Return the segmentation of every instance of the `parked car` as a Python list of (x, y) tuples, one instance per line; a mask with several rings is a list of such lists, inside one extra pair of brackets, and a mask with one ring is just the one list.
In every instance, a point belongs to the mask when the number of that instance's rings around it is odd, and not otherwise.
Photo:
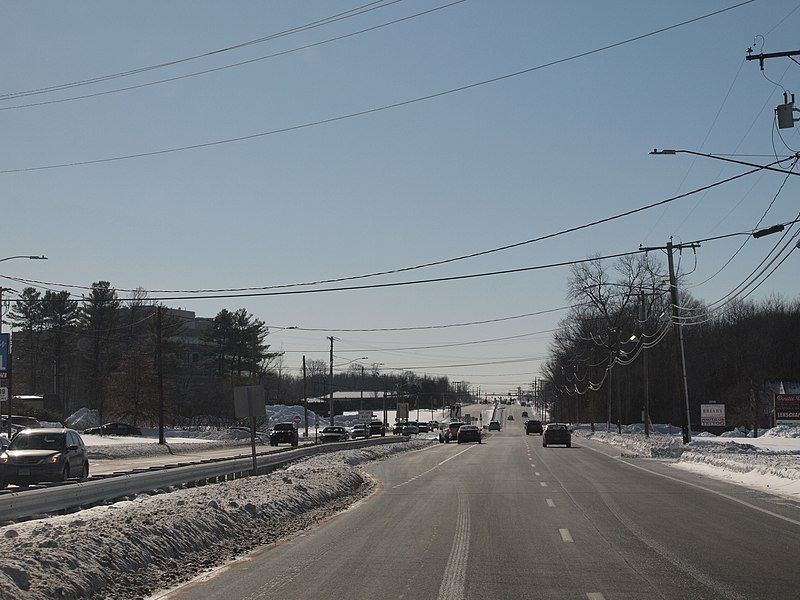
[(345, 428), (340, 426), (327, 426), (322, 430), (318, 436), (320, 443), (333, 442), (338, 442), (347, 441), (349, 438), (348, 434)]
[(89, 476), (89, 464), (87, 450), (79, 434), (72, 429), (52, 428), (29, 428), (21, 431), (11, 440), (10, 445), (3, 447), (0, 456), (0, 489), (10, 484), (24, 485), (46, 481), (64, 481), (72, 477), (85, 478)]
[(550, 423), (545, 426), (543, 437), (543, 447), (555, 444), (565, 444), (569, 449), (571, 446), (571, 431), (566, 424), (560, 423)]
[(293, 423), (289, 422), (275, 424), (269, 436), (270, 446), (277, 446), (281, 443), (288, 443), (296, 447), (299, 443), (299, 434)]
[(402, 429), (402, 435), (415, 435), (420, 432), (419, 427), (417, 422), (411, 421), (407, 421), (404, 425)]
[(541, 421), (537, 420), (528, 420), (525, 425), (525, 431), (526, 435), (533, 433), (537, 433), (541, 435), (543, 434), (543, 427)]
[(429, 430), (431, 432), (437, 431), (439, 428), (439, 422), (434, 420), (432, 420), (428, 422)]
[(501, 426), (499, 421), (494, 420), (489, 422), (488, 429), (490, 431), (499, 431), (501, 430)]
[(460, 428), (464, 423), (459, 421), (455, 421), (448, 424), (444, 429), (440, 431), (439, 438), (439, 443), (448, 443), (452, 440), (456, 440), (458, 432)]
[(421, 433), (428, 433), (430, 429), (428, 423), (422, 422), (418, 422), (417, 425), (420, 434)]
[(358, 423), (353, 426), (351, 433), (351, 439), (363, 438), (367, 438), (371, 437), (369, 428), (366, 424), (362, 423)]
[(375, 420), (370, 422), (369, 426), (369, 430), (371, 435), (379, 435), (383, 438), (386, 434), (386, 428), (383, 422), (378, 420)]
[(111, 422), (98, 427), (86, 428), (82, 434), (110, 435), (131, 436), (141, 436), (142, 432), (140, 428), (126, 423), (118, 422)]
[(403, 429), (404, 425), (405, 427), (405, 422), (396, 422), (394, 425), (392, 432), (395, 435), (402, 435)]
[(458, 429), (457, 436), (457, 443), (460, 444), (463, 442), (475, 442), (482, 443), (481, 438), (481, 431), (476, 425), (463, 425)]

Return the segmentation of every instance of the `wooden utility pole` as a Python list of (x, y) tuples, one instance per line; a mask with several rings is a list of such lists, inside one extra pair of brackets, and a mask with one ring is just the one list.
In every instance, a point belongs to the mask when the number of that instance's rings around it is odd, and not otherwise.
[(166, 444), (164, 430), (164, 407), (163, 384), (163, 370), (162, 351), (163, 329), (163, 322), (162, 318), (163, 308), (160, 304), (156, 311), (156, 333), (157, 337), (156, 342), (157, 383), (158, 387), (159, 411), (159, 444)]
[(308, 410), (307, 387), (306, 360), (305, 354), (302, 358), (303, 376), (303, 387), (304, 409), (304, 420), (305, 428), (304, 437), (308, 438), (308, 431), (309, 427), (308, 420)]
[(688, 383), (686, 372), (686, 367), (683, 332), (681, 323), (679, 319), (679, 296), (674, 267), (673, 254), (674, 247), (671, 238), (666, 247), (668, 261), (672, 309), (673, 324), (676, 336), (676, 350), (681, 370), (681, 382), (679, 386), (681, 397), (682, 429), (683, 444), (691, 442), (691, 429), (689, 409)]
[(649, 380), (648, 357), (647, 348), (645, 347), (646, 339), (646, 322), (648, 318), (647, 309), (645, 302), (645, 291), (642, 289), (639, 296), (639, 317), (642, 329), (642, 337), (641, 341), (642, 349), (643, 378), (644, 396), (644, 422), (645, 436), (649, 438), (650, 432), (649, 395)]
[(330, 342), (330, 349), (329, 386), (329, 400), (330, 422), (330, 426), (334, 425), (334, 397), (333, 374), (333, 362), (334, 358), (333, 354), (334, 348), (334, 336), (330, 336), (327, 338)]

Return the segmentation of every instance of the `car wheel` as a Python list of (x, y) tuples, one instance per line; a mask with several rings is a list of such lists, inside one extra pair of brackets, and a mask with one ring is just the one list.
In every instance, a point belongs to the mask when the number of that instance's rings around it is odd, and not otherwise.
[(445, 443), (449, 443), (450, 441), (449, 439), (445, 439)]
[(5, 489), (8, 485), (8, 481), (2, 480), (0, 480), (0, 489)]
[(479, 442), (477, 443), (482, 444), (482, 441), (480, 440), (477, 441)]
[(543, 436), (543, 432), (540, 432), (540, 436)]
[(571, 448), (571, 443), (569, 442), (567, 442), (566, 445), (567, 448)]
[(65, 481), (69, 479), (70, 474), (68, 465), (65, 465), (62, 471), (61, 476), (61, 481)]
[(547, 446), (546, 442), (543, 442), (542, 446), (544, 447), (548, 447)]
[(87, 479), (89, 476), (89, 465), (88, 461), (86, 462), (85, 462), (83, 466), (82, 479)]

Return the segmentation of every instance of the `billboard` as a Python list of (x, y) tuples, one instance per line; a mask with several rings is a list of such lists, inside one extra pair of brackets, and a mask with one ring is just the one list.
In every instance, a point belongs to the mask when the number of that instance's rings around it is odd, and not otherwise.
[(409, 402), (397, 402), (396, 420), (407, 420), (409, 416)]
[(373, 415), (372, 410), (359, 410), (357, 420), (358, 423), (364, 423), (368, 424), (372, 421)]
[(717, 427), (726, 425), (725, 410), (725, 404), (701, 404), (700, 407), (701, 427)]
[(776, 424), (800, 424), (800, 394), (775, 394), (774, 398), (775, 414)]

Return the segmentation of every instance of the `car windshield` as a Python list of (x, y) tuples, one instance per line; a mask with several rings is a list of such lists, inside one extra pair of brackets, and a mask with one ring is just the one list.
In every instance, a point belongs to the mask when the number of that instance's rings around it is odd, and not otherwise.
[(65, 433), (32, 433), (17, 435), (11, 443), (10, 450), (52, 450), (56, 451), (61, 450), (65, 447)]

